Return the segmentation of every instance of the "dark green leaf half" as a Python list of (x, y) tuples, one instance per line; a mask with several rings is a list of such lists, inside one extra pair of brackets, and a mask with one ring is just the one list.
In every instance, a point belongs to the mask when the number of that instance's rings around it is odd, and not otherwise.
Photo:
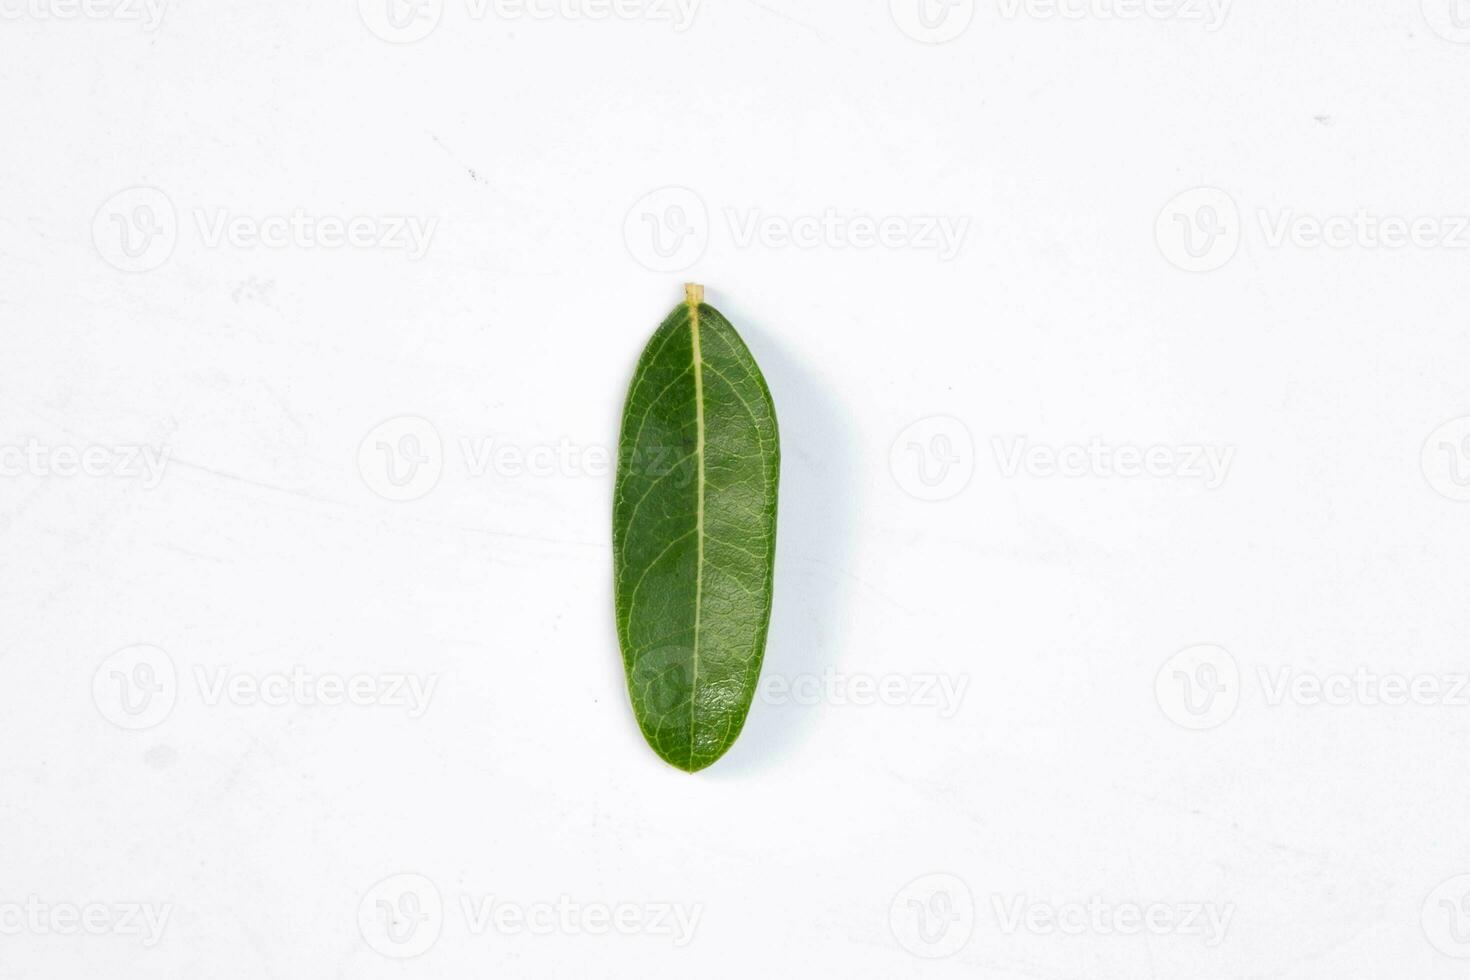
[(727, 751), (741, 731), (758, 683), (771, 609), (779, 466), (779, 441), (774, 408), (766, 382), (744, 342), (723, 315), (702, 301), (702, 289), (690, 286), (688, 299), (668, 316), (642, 352), (624, 408), (615, 494), (613, 531), (616, 619), (631, 701), (640, 729), (657, 754), (674, 766), (692, 772), (709, 766)]

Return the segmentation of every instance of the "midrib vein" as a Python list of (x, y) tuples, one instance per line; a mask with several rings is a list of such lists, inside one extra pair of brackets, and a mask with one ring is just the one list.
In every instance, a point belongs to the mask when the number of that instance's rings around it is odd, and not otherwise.
[(699, 665), (699, 650), (702, 606), (702, 586), (704, 561), (705, 437), (704, 400), (700, 338), (699, 305), (689, 299), (696, 414), (696, 454), (697, 464), (696, 485), (697, 491), (696, 532), (697, 544), (695, 614), (693, 634), (692, 674), (690, 691), (691, 709), (689, 764), (693, 765), (695, 742), (695, 722)]

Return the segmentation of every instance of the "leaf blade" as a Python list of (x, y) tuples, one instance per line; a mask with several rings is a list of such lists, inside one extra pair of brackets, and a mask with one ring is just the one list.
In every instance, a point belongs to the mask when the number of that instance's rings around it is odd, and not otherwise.
[(774, 564), (776, 499), (779, 479), (779, 435), (769, 390), (751, 354), (729, 321), (692, 291), (688, 301), (675, 309), (653, 335), (641, 356), (625, 403), (614, 504), (614, 575), (618, 632), (633, 709), (645, 738), (658, 755), (679, 768), (694, 772), (715, 762), (738, 737), (756, 689), (770, 617)]

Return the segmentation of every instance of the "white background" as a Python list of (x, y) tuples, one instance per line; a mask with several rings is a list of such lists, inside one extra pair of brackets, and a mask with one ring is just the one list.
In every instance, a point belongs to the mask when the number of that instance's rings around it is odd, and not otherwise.
[[(158, 23), (123, 1), (0, 0), (0, 541), (0, 977), (513, 977), (1461, 978), (1470, 941), (1470, 725), (1466, 691), (1470, 340), (1465, 307), (1469, 45), (1449, 3), (1238, 2), (1217, 22), (1206, 7), (971, 4), (894, 0), (705, 0), (688, 23), (643, 0), (601, 19), (575, 7), (543, 17), (450, 1), (395, 32), (380, 1), (171, 3)], [(779, 410), (784, 452), (776, 599), (763, 693), (730, 755), (694, 777), (669, 769), (642, 743), (627, 703), (612, 619), (607, 458), (635, 357), (690, 278), (703, 281), (763, 365)], [(384, 231), (396, 215), (433, 225), (422, 256), (384, 240), (337, 248), (301, 231), (262, 246), (247, 231), (292, 214)], [(637, 934), (594, 934), (576, 918), (537, 929), (479, 925), (469, 913), (487, 901), (532, 915), (542, 902), (646, 916)], [(314, 687), (263, 703), (250, 687), (294, 671), (369, 684), (367, 704), (337, 704)], [(1311, 227), (1345, 228), (1430, 218), (1407, 246), (1361, 231), (1314, 245)], [(1162, 447), (1154, 472), (1126, 476), (1069, 446), (1109, 454)], [(930, 248), (923, 228), (933, 216), (969, 222), (957, 255)], [(421, 482), (394, 489), (385, 466), (420, 434)], [(402, 674), (436, 686), (422, 712), (392, 701)], [(1382, 704), (1388, 673), (1418, 684), (1430, 703)], [(133, 902), (169, 916), (151, 937), (116, 918)], [(891, 219), (889, 244), (854, 245), (852, 219)], [(658, 906), (698, 911), (692, 937), (653, 923)], [(779, 235), (831, 210), (835, 227), (796, 247)], [(168, 455), (159, 480), (126, 463), (125, 446)], [(1229, 918), (1223, 936), (1179, 918), (1194, 906)], [(1215, 481), (1187, 464), (1206, 448), (1230, 457)], [(1328, 704), (1310, 685), (1370, 673)], [(95, 936), (67, 917), (100, 903)], [(463, 447), (507, 453), (478, 471)], [(94, 472), (63, 476), (91, 446)], [(1125, 928), (1151, 906), (1156, 929)]]

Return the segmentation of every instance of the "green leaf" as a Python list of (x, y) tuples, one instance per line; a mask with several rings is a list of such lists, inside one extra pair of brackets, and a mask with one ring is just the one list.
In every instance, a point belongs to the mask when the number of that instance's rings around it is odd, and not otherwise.
[(703, 301), (703, 287), (690, 285), (686, 299), (659, 327), (641, 355), (625, 404), (614, 503), (613, 543), (617, 626), (632, 705), (644, 737), (662, 759), (690, 773), (709, 766), (728, 750), (740, 733), (757, 686), (771, 610), (780, 443), (769, 388), (748, 349), (727, 319)]

